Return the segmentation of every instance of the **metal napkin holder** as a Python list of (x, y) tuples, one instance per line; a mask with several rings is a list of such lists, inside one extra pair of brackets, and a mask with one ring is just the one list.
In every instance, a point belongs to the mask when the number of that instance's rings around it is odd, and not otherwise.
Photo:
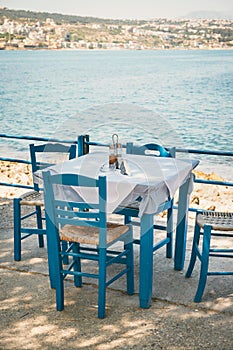
[(122, 160), (119, 168), (121, 173), (121, 174), (130, 176), (131, 173), (130, 170), (128, 163), (126, 160)]

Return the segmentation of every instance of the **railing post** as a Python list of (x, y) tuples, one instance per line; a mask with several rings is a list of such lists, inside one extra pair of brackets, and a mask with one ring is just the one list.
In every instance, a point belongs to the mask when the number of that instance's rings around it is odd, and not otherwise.
[(84, 150), (85, 153), (84, 154), (90, 153), (89, 152), (89, 139), (90, 139), (89, 135), (85, 135), (85, 139)]
[(176, 156), (176, 147), (172, 147), (168, 149), (170, 153), (172, 158), (175, 158)]
[(126, 153), (128, 154), (132, 154), (133, 147), (133, 143), (131, 142), (127, 142), (126, 145)]
[(85, 154), (89, 153), (89, 143), (88, 145), (89, 139), (89, 135), (79, 135), (78, 138), (78, 157), (79, 157)]

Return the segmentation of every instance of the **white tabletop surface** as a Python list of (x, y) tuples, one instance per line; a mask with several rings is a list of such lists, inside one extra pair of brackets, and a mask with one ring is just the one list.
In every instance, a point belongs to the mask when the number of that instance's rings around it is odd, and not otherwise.
[[(112, 213), (119, 205), (126, 206), (135, 201), (140, 195), (142, 198), (139, 208), (139, 217), (144, 213), (151, 214), (156, 212), (159, 205), (168, 199), (173, 197), (177, 189), (189, 178), (192, 180), (191, 171), (197, 163), (190, 160), (183, 160), (175, 158), (169, 158), (135, 155), (127, 154), (123, 157), (126, 161), (130, 170), (130, 175), (125, 175), (121, 174), (120, 170), (108, 171), (108, 154), (105, 152), (93, 152), (78, 158), (64, 162), (48, 168), (52, 174), (64, 173), (74, 173), (83, 175), (94, 178), (98, 178), (98, 176), (107, 176), (107, 212)], [(97, 193), (86, 189), (80, 190), (76, 188), (66, 188), (55, 195), (68, 200), (77, 200), (81, 197), (85, 201), (95, 201), (97, 198)]]

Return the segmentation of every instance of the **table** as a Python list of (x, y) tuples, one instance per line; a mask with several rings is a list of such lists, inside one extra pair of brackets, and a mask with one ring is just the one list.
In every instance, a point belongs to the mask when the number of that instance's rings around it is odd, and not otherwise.
[[(183, 269), (186, 244), (187, 220), (187, 214), (189, 199), (189, 194), (192, 188), (192, 171), (200, 161), (183, 160), (175, 158), (150, 157), (146, 156), (128, 154), (124, 155), (124, 159), (127, 163), (130, 169), (130, 175), (122, 175), (119, 170), (111, 171), (108, 170), (108, 153), (104, 152), (93, 152), (78, 158), (64, 162), (48, 168), (45, 170), (50, 170), (52, 174), (59, 173), (74, 173), (83, 175), (94, 178), (102, 175), (107, 177), (107, 212), (112, 213), (117, 212), (117, 208), (121, 207), (125, 207), (136, 200), (140, 195), (141, 199), (138, 212), (140, 220), (140, 267), (139, 290), (140, 307), (147, 308), (151, 305), (152, 291), (153, 269), (153, 219), (155, 214), (159, 212), (162, 203), (169, 199), (174, 197), (175, 192), (179, 189), (178, 220), (178, 224), (176, 230), (175, 259), (174, 268), (178, 270)], [(75, 188), (65, 189), (56, 193), (55, 196), (63, 199), (76, 200), (81, 198), (88, 201), (97, 199), (97, 193), (87, 191), (81, 193)]]

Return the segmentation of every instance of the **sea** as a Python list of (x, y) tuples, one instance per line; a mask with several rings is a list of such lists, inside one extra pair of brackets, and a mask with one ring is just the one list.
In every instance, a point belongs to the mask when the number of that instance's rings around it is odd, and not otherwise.
[[(169, 147), (189, 148), (202, 150), (233, 151), (233, 50), (98, 50), (43, 50), (13, 51), (1, 50), (0, 55), (0, 134), (56, 138), (63, 140), (76, 140), (79, 134), (90, 134), (90, 140), (105, 143), (112, 143), (112, 134), (118, 133), (120, 143), (133, 142), (137, 144), (156, 142)], [(22, 141), (0, 137), (0, 156), (17, 156), (21, 154), (24, 158), (28, 157), (28, 141)], [(232, 157), (205, 156), (204, 158), (198, 155), (205, 167), (216, 167), (221, 172), (233, 178)]]

